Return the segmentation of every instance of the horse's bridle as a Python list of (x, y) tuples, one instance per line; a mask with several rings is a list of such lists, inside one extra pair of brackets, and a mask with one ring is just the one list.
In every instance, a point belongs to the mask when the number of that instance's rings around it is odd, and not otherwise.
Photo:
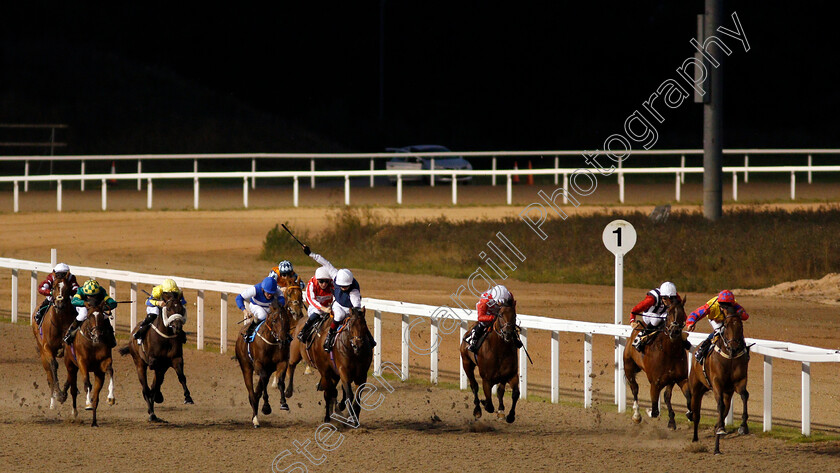
[[(94, 343), (102, 343), (99, 339), (100, 335), (98, 332), (98, 322), (97, 318), (99, 314), (109, 319), (113, 318), (111, 313), (102, 308), (101, 304), (95, 308), (90, 309), (87, 315), (86, 320), (94, 319), (92, 327), (88, 327), (88, 335), (85, 335), (82, 325), (79, 329), (79, 333), (84, 337)], [(93, 334), (93, 330), (97, 330), (97, 340), (94, 342)]]
[[(743, 350), (739, 351), (737, 354), (733, 354), (733, 350), (732, 345), (737, 342), (740, 343), (740, 340), (734, 339), (728, 339), (724, 337), (724, 334), (726, 326), (726, 320), (737, 317), (741, 317), (737, 314), (732, 314), (730, 315), (726, 315), (724, 318), (723, 330), (720, 331), (719, 338), (724, 346), (724, 347), (720, 349), (719, 353), (725, 357), (730, 358), (736, 358), (742, 356), (746, 351), (746, 345), (744, 344)], [(727, 353), (721, 353), (724, 349)]]
[[(495, 316), (494, 327), (499, 323), (499, 328), (494, 330), (497, 334), (505, 343), (509, 343), (513, 341), (513, 338), (509, 339), (507, 334), (511, 334), (514, 338), (519, 328), (515, 322), (515, 318), (513, 322), (509, 322), (501, 323), (501, 314)], [(512, 330), (508, 328), (512, 326)]]

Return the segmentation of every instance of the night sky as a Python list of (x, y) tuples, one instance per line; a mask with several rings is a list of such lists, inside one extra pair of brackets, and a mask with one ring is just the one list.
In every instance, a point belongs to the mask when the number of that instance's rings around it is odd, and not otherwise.
[[(359, 2), (280, 2), (271, 7), (242, 5), (178, 7), (156, 2), (116, 2), (94, 6), (89, 2), (20, 2), (2, 7), (0, 94), (0, 123), (68, 123), (68, 153), (192, 152), (381, 151), (384, 147), (436, 142), (459, 150), (599, 148), (607, 136), (621, 130), (624, 121), (693, 52), (690, 43), (703, 2), (648, 1), (630, 2), (508, 2), (388, 0)], [(730, 12), (737, 11), (752, 48), (748, 53), (733, 39), (733, 53), (724, 63), (726, 116), (724, 143), (726, 147), (840, 147), (838, 111), (840, 74), (835, 50), (840, 34), (820, 2), (725, 2), (724, 26), (732, 26)], [(702, 107), (689, 101), (666, 115), (656, 148), (702, 146)], [(384, 3), (384, 119), (380, 120), (380, 8)]]

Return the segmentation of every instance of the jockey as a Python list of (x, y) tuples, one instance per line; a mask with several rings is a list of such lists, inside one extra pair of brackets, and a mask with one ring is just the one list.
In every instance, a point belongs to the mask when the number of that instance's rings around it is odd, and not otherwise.
[[(147, 314), (145, 318), (139, 325), (134, 337), (140, 345), (155, 318), (161, 314), (161, 309), (165, 304), (163, 297), (164, 293), (170, 293), (174, 297), (179, 297), (183, 306), (186, 307), (186, 301), (182, 292), (173, 279), (165, 279), (162, 284), (154, 287), (146, 302), (146, 310)], [(178, 340), (184, 344), (186, 340)]]
[(298, 339), (305, 343), (308, 341), (312, 327), (317, 323), (320, 318), (328, 315), (330, 311), (330, 306), (333, 304), (335, 287), (329, 271), (327, 267), (321, 266), (316, 271), (314, 276), (310, 279), (306, 285), (305, 297), (308, 304), (308, 319), (304, 326), (298, 334)]
[[(654, 333), (667, 317), (668, 309), (673, 301), (678, 301), (681, 299), (677, 292), (675, 284), (669, 281), (662, 283), (659, 288), (655, 288), (648, 292), (644, 300), (639, 303), (632, 309), (630, 317), (630, 325), (635, 330), (640, 330), (633, 342), (634, 347), (637, 351), (642, 352), (645, 344), (649, 338), (648, 335)], [(635, 320), (638, 315), (642, 316), (643, 324)]]
[(36, 324), (40, 324), (44, 315), (52, 302), (51, 290), (56, 279), (63, 279), (70, 285), (72, 291), (77, 291), (79, 287), (75, 275), (71, 274), (69, 266), (64, 263), (58, 263), (53, 270), (38, 287), (38, 292), (46, 297), (37, 311), (35, 315)]
[[(479, 342), (487, 328), (491, 327), (499, 313), (502, 306), (511, 306), (515, 301), (513, 296), (505, 286), (501, 285), (496, 285), (483, 294), (476, 305), (476, 309), (478, 313), (478, 321), (473, 330), (473, 336), (470, 345), (468, 349), (474, 353), (476, 353), (479, 347)], [(522, 342), (517, 338), (515, 343), (518, 349), (522, 347)]]
[[(77, 330), (87, 317), (88, 313), (88, 306), (97, 307), (104, 302), (107, 310), (112, 310), (117, 307), (117, 303), (113, 298), (109, 297), (104, 288), (95, 280), (89, 278), (82, 286), (78, 288), (76, 293), (71, 300), (72, 305), (76, 308), (77, 316), (69, 328), (64, 338), (64, 343), (71, 344), (75, 336)], [(104, 338), (106, 345), (112, 348), (117, 345), (112, 328)], [(111, 327), (110, 323), (106, 326)]]
[(711, 342), (714, 336), (722, 330), (726, 307), (733, 307), (742, 320), (747, 320), (749, 317), (744, 308), (737, 303), (733, 294), (730, 290), (723, 290), (715, 297), (711, 299), (705, 304), (691, 312), (687, 320), (687, 331), (692, 332), (695, 330), (697, 322), (704, 317), (707, 317), (713, 329), (712, 333), (699, 345), (695, 353), (698, 363), (702, 364), (703, 360), (711, 346)]
[[(320, 255), (312, 252), (308, 246), (303, 246), (304, 253), (320, 264), (327, 272), (334, 284), (332, 307), (333, 318), (327, 338), (324, 344), (324, 351), (331, 352), (334, 343), (338, 327), (351, 310), (361, 308), (361, 297), (359, 284), (349, 269), (336, 269), (330, 262)], [(368, 329), (367, 336), (372, 347), (376, 347), (376, 343)]]
[(286, 287), (295, 283), (299, 285), (302, 291), (306, 289), (303, 281), (296, 273), (291, 262), (287, 260), (282, 260), (270, 272), (268, 276), (271, 277), (277, 281), (279, 287)]
[[(281, 293), (278, 295), (277, 281), (271, 277), (265, 277), (262, 282), (246, 289), (242, 293), (236, 297), (236, 303), (239, 309), (242, 310), (245, 317), (252, 316), (244, 336), (246, 339), (252, 336), (253, 332), (257, 325), (267, 318), (270, 306), (276, 297), (277, 303), (281, 306), (285, 305), (285, 300)], [(244, 306), (245, 301), (249, 302), (250, 313)]]

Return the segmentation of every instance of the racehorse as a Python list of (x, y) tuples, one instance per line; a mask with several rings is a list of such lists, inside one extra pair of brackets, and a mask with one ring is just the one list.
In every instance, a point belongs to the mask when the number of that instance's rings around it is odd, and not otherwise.
[[(308, 355), (322, 376), (317, 388), (324, 392), (325, 408), (324, 422), (330, 422), (333, 410), (342, 411), (349, 401), (350, 417), (355, 427), (359, 425), (360, 404), (354, 393), (354, 383), (357, 389), (367, 381), (367, 375), (373, 360), (373, 348), (369, 342), (369, 333), (365, 318), (365, 308), (352, 308), (349, 315), (345, 318), (336, 336), (332, 352), (326, 352), (322, 346), (331, 325), (328, 318), (313, 329), (312, 341), (305, 348), (295, 337), (290, 357), (289, 383), (286, 393), (287, 398), (293, 394), (293, 385), (294, 367), (303, 357)], [(336, 405), (339, 383), (342, 390), (343, 400)], [(300, 320), (298, 326), (298, 331), (306, 321)]]
[[(151, 329), (147, 331), (141, 345), (137, 343), (133, 336), (140, 327), (135, 327), (129, 338), (129, 344), (119, 349), (119, 353), (124, 356), (130, 353), (133, 359), (142, 390), (143, 397), (147, 404), (150, 422), (160, 422), (154, 411), (154, 403), (163, 403), (163, 396), (160, 391), (166, 372), (170, 367), (174, 369), (184, 391), (184, 404), (193, 404), (184, 373), (182, 340), (184, 336), (183, 327), (186, 315), (186, 310), (182, 303), (180, 294), (175, 294), (164, 292), (162, 298), (164, 305), (160, 315), (152, 322)], [(147, 381), (147, 369), (151, 369), (155, 373), (151, 389)]]
[[(283, 288), (285, 301), (285, 307), (291, 317), (291, 323), (294, 330), (300, 320), (306, 321), (306, 307), (304, 303), (304, 299), (299, 285), (293, 284)], [(271, 387), (279, 388), (279, 380), (286, 375), (278, 369), (272, 376)], [(291, 335), (296, 338), (296, 329)], [(308, 364), (306, 369), (309, 370)]]
[[(260, 397), (264, 398), (262, 413), (268, 416), (271, 412), (267, 389), (269, 379), (272, 373), (279, 371), (281, 399), (280, 410), (289, 410), (282, 382), (289, 358), (289, 344), (291, 340), (289, 332), (291, 323), (288, 311), (276, 303), (272, 303), (268, 315), (263, 323), (258, 326), (254, 333), (252, 342), (246, 341), (242, 331), (236, 342), (235, 351), (244, 379), (252, 410), (252, 422), (255, 428), (259, 427), (257, 413)], [(256, 371), (259, 378), (255, 389), (253, 382), (253, 376)]]
[(40, 327), (35, 321), (34, 314), (31, 320), (31, 325), (36, 342), (38, 353), (47, 376), (50, 389), (50, 409), (54, 409), (56, 400), (62, 403), (66, 401), (66, 392), (62, 392), (58, 378), (58, 363), (56, 359), (62, 357), (64, 353), (63, 337), (76, 316), (76, 311), (70, 302), (73, 296), (72, 285), (63, 278), (56, 277), (51, 290), (52, 301), (43, 318)]
[(749, 433), (747, 422), (748, 416), (747, 405), (749, 394), (746, 388), (748, 371), (749, 351), (744, 339), (742, 320), (733, 307), (726, 307), (722, 333), (717, 339), (702, 365), (693, 359), (692, 369), (689, 379), (691, 394), (691, 416), (694, 426), (693, 442), (698, 441), (698, 428), (703, 395), (708, 391), (712, 391), (717, 402), (718, 418), (715, 428), (715, 454), (721, 454), (719, 446), (721, 436), (726, 435), (725, 418), (729, 412), (733, 393), (737, 392), (741, 397), (743, 404), (742, 422), (738, 430), (739, 434), (745, 435)]
[[(78, 416), (76, 401), (78, 392), (77, 381), (77, 375), (80, 370), (86, 390), (90, 395), (90, 410), (92, 410), (92, 427), (97, 427), (97, 410), (100, 391), (104, 382), (105, 374), (110, 372), (112, 384), (113, 380), (111, 349), (104, 339), (113, 330), (111, 326), (111, 314), (105, 306), (106, 299), (97, 306), (90, 306), (86, 303), (88, 310), (87, 318), (82, 323), (71, 344), (65, 344), (65, 355), (64, 360), (68, 375), (63, 391), (65, 397), (69, 386), (72, 399), (72, 413), (74, 417)], [(94, 376), (94, 382), (92, 387), (89, 378), (91, 372)]]
[[(676, 430), (675, 416), (671, 403), (672, 388), (677, 383), (687, 400), (689, 412), (691, 408), (691, 396), (688, 386), (688, 366), (683, 331), (686, 319), (684, 308), (685, 300), (672, 302), (668, 309), (663, 330), (655, 333), (644, 348), (644, 353), (640, 353), (632, 345), (628, 345), (623, 357), (625, 376), (633, 395), (633, 420), (638, 423), (642, 421), (639, 413), (638, 398), (639, 387), (636, 381), (636, 376), (639, 371), (644, 371), (649, 381), (652, 407), (647, 411), (650, 417), (655, 418), (659, 417), (659, 399), (660, 393), (664, 387), (664, 398), (669, 417), (668, 428)], [(633, 331), (630, 340), (635, 338), (637, 331)]]
[(511, 409), (506, 418), (507, 423), (514, 422), (516, 405), (519, 398), (518, 351), (516, 344), (518, 337), (518, 329), (516, 323), (516, 305), (514, 301), (513, 305), (502, 306), (498, 315), (494, 321), (478, 351), (474, 354), (468, 350), (469, 344), (465, 337), (460, 346), (460, 351), (463, 368), (469, 381), (474, 397), (475, 408), (473, 413), (476, 419), (480, 418), (482, 414), (478, 393), (478, 384), (475, 377), (474, 370), (477, 365), (482, 380), (485, 397), (483, 404), (488, 413), (494, 413), (494, 407), (492, 397), (492, 386), (496, 385), (499, 404), (497, 416), (504, 417), (504, 398), (505, 384), (509, 384), (511, 388), (512, 400)]

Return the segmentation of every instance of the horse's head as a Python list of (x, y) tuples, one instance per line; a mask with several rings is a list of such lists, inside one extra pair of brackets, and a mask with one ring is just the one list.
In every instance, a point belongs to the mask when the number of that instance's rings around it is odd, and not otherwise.
[(305, 315), (305, 307), (304, 307), (302, 291), (297, 284), (285, 287), (285, 307), (294, 320), (298, 320)]
[(367, 340), (367, 327), (365, 319), (365, 307), (359, 308), (352, 308), (347, 323), (349, 324), (347, 329), (349, 332), (351, 346), (355, 355), (359, 355)]
[(96, 303), (86, 303), (88, 310), (88, 314), (86, 319), (81, 326), (80, 331), (88, 333), (89, 337), (93, 344), (103, 343), (102, 338), (111, 328), (111, 313), (105, 304), (105, 299)]
[(721, 339), (728, 350), (731, 354), (735, 354), (741, 351), (745, 346), (745, 342), (743, 332), (743, 326), (742, 319), (733, 306), (729, 305), (722, 305), (725, 314)]
[(281, 347), (291, 342), (290, 330), (291, 324), (289, 314), (285, 307), (278, 305), (276, 297), (270, 306), (269, 313), (266, 319), (266, 325), (274, 339)]
[(685, 325), (687, 317), (684, 308), (686, 302), (685, 298), (681, 300), (677, 297), (671, 298), (666, 319), (666, 325), (665, 329), (667, 333), (672, 340), (677, 340), (682, 338), (682, 331)]
[(61, 310), (70, 303), (73, 293), (71, 284), (66, 278), (66, 273), (56, 273), (56, 274), (51, 291), (52, 298), (57, 309)]
[(501, 327), (497, 330), (500, 336), (505, 343), (512, 343), (516, 340), (518, 328), (516, 322), (516, 302), (514, 301), (507, 305), (502, 304), (497, 318), (497, 322)]
[(161, 318), (165, 326), (170, 327), (175, 334), (183, 333), (183, 327), (186, 321), (186, 309), (182, 301), (182, 295), (178, 292), (163, 292), (162, 297), (164, 311)]

